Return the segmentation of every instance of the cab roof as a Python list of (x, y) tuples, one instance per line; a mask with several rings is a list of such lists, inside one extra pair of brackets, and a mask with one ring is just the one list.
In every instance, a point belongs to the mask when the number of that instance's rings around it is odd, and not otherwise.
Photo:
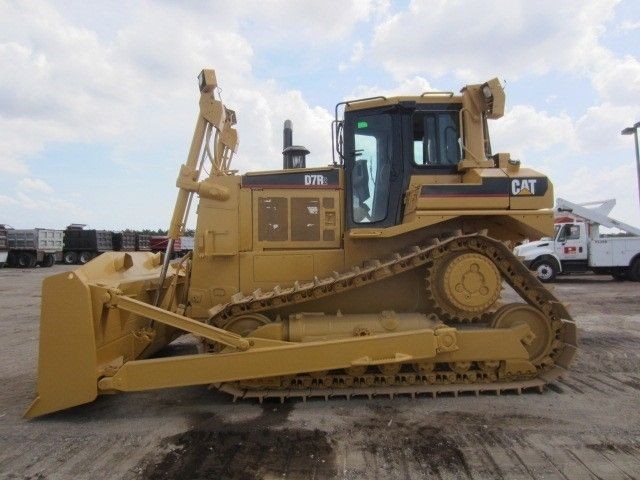
[(387, 97), (381, 96), (359, 99), (349, 100), (341, 103), (345, 106), (345, 111), (354, 111), (379, 107), (395, 105), (406, 102), (411, 102), (421, 104), (462, 104), (462, 95), (455, 95), (451, 92), (426, 92), (418, 96), (399, 96)]

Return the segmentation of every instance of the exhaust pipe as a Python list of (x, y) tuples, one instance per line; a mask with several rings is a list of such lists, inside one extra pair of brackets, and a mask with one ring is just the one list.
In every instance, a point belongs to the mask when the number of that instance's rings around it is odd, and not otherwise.
[(306, 168), (306, 155), (311, 152), (303, 146), (293, 146), (292, 141), (292, 121), (287, 119), (284, 123), (283, 134), (283, 169), (291, 169)]

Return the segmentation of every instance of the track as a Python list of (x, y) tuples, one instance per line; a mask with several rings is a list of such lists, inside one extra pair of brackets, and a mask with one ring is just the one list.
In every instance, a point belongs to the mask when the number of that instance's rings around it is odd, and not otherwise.
[[(575, 325), (565, 308), (512, 253), (506, 245), (481, 233), (464, 235), (458, 234), (448, 238), (430, 239), (424, 246), (415, 246), (403, 253), (395, 253), (389, 259), (368, 261), (363, 267), (355, 267), (344, 273), (335, 273), (330, 277), (305, 283), (296, 282), (291, 288), (282, 289), (277, 287), (269, 292), (255, 291), (250, 296), (235, 295), (230, 303), (213, 307), (209, 323), (222, 327), (234, 318), (302, 303), (362, 287), (417, 268), (426, 268), (427, 284), (432, 277), (430, 269), (443, 257), (457, 251), (469, 251), (486, 256), (496, 265), (502, 277), (525, 302), (543, 314), (554, 338), (545, 354), (534, 363), (538, 374), (505, 377), (499, 374), (497, 367), (484, 365), (474, 361), (464, 372), (456, 372), (446, 364), (435, 364), (433, 371), (421, 372), (405, 364), (395, 372), (384, 372), (369, 371), (353, 374), (342, 371), (298, 375), (293, 377), (277, 377), (249, 382), (236, 382), (217, 386), (237, 398), (280, 398), (296, 397), (304, 399), (312, 397), (395, 395), (428, 395), (489, 392), (514, 391), (518, 393), (530, 389), (543, 389), (544, 385), (562, 376), (571, 362), (577, 348)], [(449, 315), (445, 319), (449, 324), (467, 321), (486, 322), (490, 319), (489, 311), (471, 318), (459, 318)], [(434, 313), (440, 311), (430, 296)]]

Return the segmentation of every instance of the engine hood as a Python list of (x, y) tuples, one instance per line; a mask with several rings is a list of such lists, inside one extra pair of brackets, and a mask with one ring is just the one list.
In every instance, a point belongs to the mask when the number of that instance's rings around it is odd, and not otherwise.
[(552, 245), (553, 241), (549, 239), (542, 239), (540, 240), (526, 243), (521, 245), (514, 248), (514, 254), (518, 256), (526, 256), (529, 252), (537, 251), (546, 247), (548, 247), (550, 251), (553, 249)]

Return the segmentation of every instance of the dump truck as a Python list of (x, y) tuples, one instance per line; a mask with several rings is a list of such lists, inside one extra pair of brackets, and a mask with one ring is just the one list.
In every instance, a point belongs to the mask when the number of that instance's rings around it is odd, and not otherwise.
[[(544, 282), (553, 282), (557, 275), (564, 274), (591, 272), (597, 274), (610, 275), (617, 280), (625, 280), (640, 281), (640, 229), (611, 217), (610, 213), (616, 203), (615, 199), (582, 203), (578, 204), (559, 197), (556, 202), (556, 212), (555, 229), (553, 237), (523, 244), (514, 248), (514, 253), (530, 268), (535, 271), (539, 279)], [(601, 227), (619, 230), (623, 234), (613, 235), (601, 232)]]
[(63, 232), (60, 230), (40, 228), (28, 229), (19, 229), (7, 228), (8, 261), (9, 267), (20, 268), (32, 268), (37, 266), (46, 267), (50, 267), (62, 259), (63, 237)]
[[(492, 153), (488, 123), (503, 116), (505, 95), (498, 79), (466, 86), (459, 92), (427, 92), (413, 96), (379, 97), (339, 102), (331, 128), (335, 155), (326, 167), (306, 168), (307, 149), (284, 144), (283, 165), (289, 168), (239, 174), (230, 167), (238, 144), (235, 113), (221, 102), (214, 70), (206, 69), (199, 74), (199, 111), (187, 159), (178, 171), (176, 198), (165, 252), (107, 252), (76, 269), (46, 278), (43, 283), (37, 395), (25, 416), (33, 417), (93, 401), (99, 395), (193, 385), (213, 385), (236, 399), (287, 398), (422, 395), (538, 390), (566, 373), (576, 350), (576, 327), (565, 307), (513, 254), (509, 243), (553, 232), (553, 184), (544, 174), (524, 167), (506, 153)], [(171, 261), (175, 243), (185, 231), (191, 207), (197, 201), (194, 251)], [(156, 353), (185, 333), (193, 335), (201, 346), (198, 354)], [(512, 288), (508, 301), (500, 298), (504, 287)]]
[(66, 265), (79, 264), (85, 264), (97, 256), (105, 252), (113, 250), (113, 232), (106, 230), (84, 229), (85, 224), (70, 224), (64, 232), (64, 241), (63, 260)]

